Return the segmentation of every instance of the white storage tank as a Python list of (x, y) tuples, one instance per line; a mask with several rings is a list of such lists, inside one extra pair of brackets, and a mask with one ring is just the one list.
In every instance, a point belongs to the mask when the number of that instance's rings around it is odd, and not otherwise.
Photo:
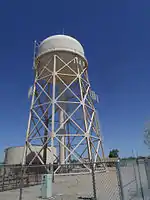
[(40, 56), (46, 53), (48, 53), (54, 51), (65, 51), (69, 52), (76, 53), (84, 57), (84, 50), (82, 46), (75, 38), (65, 35), (53, 35), (55, 36), (51, 36), (42, 41), (39, 46), (38, 56)]
[[(36, 61), (36, 70), (38, 73), (39, 78), (45, 77), (46, 77), (47, 73), (47, 71), (43, 69), (43, 67), (47, 67), (49, 71), (53, 71), (54, 64), (54, 60), (53, 59), (54, 55), (58, 56), (57, 63), (56, 71), (60, 73), (58, 74), (65, 83), (69, 83), (74, 79), (75, 73), (78, 73), (77, 68), (77, 63), (81, 65), (84, 69), (87, 65), (87, 61), (84, 54), (84, 50), (81, 44), (75, 39), (69, 36), (65, 35), (55, 35), (47, 38), (41, 42), (38, 48), (37, 56)], [(71, 69), (66, 68), (62, 67), (64, 66), (63, 60), (66, 63), (70, 62), (69, 63), (69, 67), (71, 67)], [(70, 76), (65, 76), (62, 74), (70, 74)], [(57, 84), (58, 83), (60, 79), (56, 79)], [(42, 71), (42, 77), (40, 75)], [(48, 81), (49, 80), (45, 78), (45, 80), (47, 80)]]
[[(22, 164), (22, 160), (24, 151), (24, 146), (16, 146), (14, 147), (10, 147), (6, 149), (5, 150), (5, 154), (4, 163), (7, 165), (15, 165)], [(48, 147), (47, 152), (47, 164), (52, 163), (55, 159), (54, 155), (52, 155), (51, 147)], [(27, 155), (27, 162), (29, 163), (35, 155), (35, 154), (28, 150)], [(37, 154), (41, 149), (41, 146), (34, 146), (31, 148), (34, 148), (34, 152), (36, 150)], [(37, 164), (41, 164), (38, 158), (37, 159), (34, 163)], [(56, 149), (54, 146), (53, 151), (53, 153), (56, 154)], [(43, 156), (43, 151), (41, 151), (40, 155)]]

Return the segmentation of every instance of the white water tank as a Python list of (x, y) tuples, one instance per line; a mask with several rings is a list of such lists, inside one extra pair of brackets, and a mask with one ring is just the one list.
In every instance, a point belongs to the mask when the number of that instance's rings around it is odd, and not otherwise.
[(38, 56), (40, 56), (46, 53), (54, 51), (66, 51), (79, 54), (80, 55), (84, 57), (84, 50), (82, 46), (77, 40), (72, 37), (65, 35), (53, 35), (55, 36), (51, 36), (42, 41), (39, 46), (38, 51)]
[[(35, 64), (35, 69), (37, 70), (39, 77), (40, 78), (46, 77), (45, 80), (48, 81), (47, 74), (48, 76), (48, 72), (53, 72), (54, 68), (54, 55), (56, 55), (56, 59), (55, 62), (57, 62), (56, 66), (56, 70), (59, 74), (59, 77), (66, 83), (70, 83), (76, 75), (78, 71), (77, 65), (79, 64), (82, 69), (86, 67), (87, 65), (87, 61), (84, 54), (84, 50), (81, 44), (75, 39), (69, 36), (65, 35), (55, 35), (47, 38), (40, 43), (37, 52)], [(69, 61), (69, 67), (64, 67), (64, 65), (68, 63)], [(56, 78), (56, 82), (59, 82), (59, 79)], [(48, 70), (44, 69), (45, 65)], [(42, 71), (42, 77), (40, 75)]]

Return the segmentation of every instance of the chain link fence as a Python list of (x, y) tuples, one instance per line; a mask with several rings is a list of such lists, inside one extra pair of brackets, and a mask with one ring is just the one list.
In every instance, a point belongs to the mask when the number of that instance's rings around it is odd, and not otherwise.
[[(149, 179), (149, 160), (131, 160), (133, 161), (126, 160), (122, 160), (119, 162), (116, 160), (107, 160), (97, 163), (88, 163), (91, 170), (89, 173), (83, 164), (77, 163), (61, 166), (61, 167), (54, 176), (54, 181), (52, 186), (53, 190), (53, 199), (60, 200), (73, 200), (78, 199), (101, 200), (128, 200), (135, 199), (150, 200), (150, 192), (148, 183)], [(34, 200), (41, 199), (41, 189), (42, 175), (47, 173), (46, 168), (51, 172), (51, 166), (35, 165), (37, 166), (29, 166), (31, 167), (24, 166), (24, 169), (20, 166), (4, 166), (0, 168), (0, 199), (5, 200), (9, 199), (16, 200)], [(53, 166), (54, 169), (59, 166)]]
[(147, 159), (141, 159), (137, 158), (139, 159), (123, 160), (120, 163), (120, 170), (122, 182), (123, 196), (124, 200), (132, 200), (130, 199), (137, 200), (150, 200), (150, 193), (148, 181), (148, 177), (150, 168), (150, 165), (146, 167)]
[(148, 159), (145, 159), (145, 170), (148, 184), (148, 189), (150, 189), (150, 158), (146, 158)]
[(150, 177), (150, 158), (145, 158), (147, 159), (137, 159), (136, 161), (137, 165), (138, 177), (138, 186), (139, 184), (138, 197), (142, 196), (140, 197), (144, 200), (150, 200), (150, 189), (149, 185)]
[(98, 173), (100, 172), (95, 173), (96, 180), (97, 198), (97, 199), (101, 199), (118, 200), (122, 200), (121, 194), (122, 196), (121, 184), (121, 180), (119, 168), (119, 162), (115, 162), (117, 161), (113, 162), (109, 162), (105, 163), (107, 168), (105, 173)]

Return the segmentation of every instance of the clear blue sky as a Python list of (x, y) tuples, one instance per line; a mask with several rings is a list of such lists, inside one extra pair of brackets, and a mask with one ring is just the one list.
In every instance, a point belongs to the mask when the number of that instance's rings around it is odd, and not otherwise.
[(66, 34), (73, 36), (83, 44), (89, 64), (89, 74), (92, 87), (100, 96), (100, 103), (98, 106), (101, 122), (101, 128), (104, 139), (104, 144), (106, 156), (110, 148), (118, 148), (122, 156), (130, 155), (133, 148), (137, 150), (141, 155), (149, 153), (143, 143), (143, 137), (144, 123), (150, 119), (150, 24), (150, 0), (113, 0), (104, 1), (96, 0), (92, 1), (86, 0), (78, 0), (74, 1), (68, 0), (57, 0), (53, 1), (47, 0), (43, 1), (39, 0), (33, 0), (23, 1), (17, 0), (13, 1), (3, 0), (0, 4), (0, 84), (0, 157), (2, 157), (4, 148), (13, 145), (23, 145), (24, 141), (28, 118), (29, 107), (30, 103), (27, 97), (27, 93), (29, 88), (33, 82), (32, 59), (33, 55), (33, 42), (35, 39), (40, 41), (52, 34), (61, 34), (64, 28)]

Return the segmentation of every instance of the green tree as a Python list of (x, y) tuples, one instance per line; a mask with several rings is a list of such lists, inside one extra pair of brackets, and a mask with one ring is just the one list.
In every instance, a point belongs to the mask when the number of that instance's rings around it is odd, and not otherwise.
[(119, 156), (119, 150), (117, 149), (112, 149), (109, 154), (109, 158), (118, 158)]

